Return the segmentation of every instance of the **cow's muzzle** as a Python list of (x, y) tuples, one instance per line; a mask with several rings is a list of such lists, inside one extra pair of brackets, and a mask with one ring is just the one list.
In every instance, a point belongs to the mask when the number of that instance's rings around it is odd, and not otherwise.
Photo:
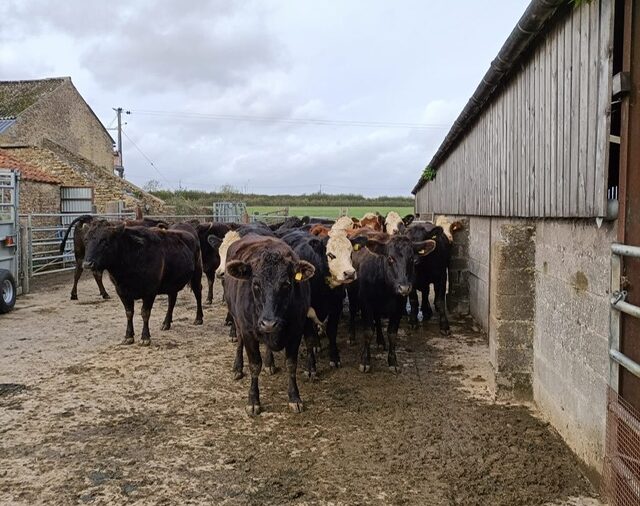
[(411, 292), (411, 285), (398, 285), (397, 288), (397, 293), (402, 296), (408, 296)]
[(258, 330), (262, 333), (267, 334), (271, 334), (276, 332), (280, 329), (281, 325), (280, 321), (275, 320), (271, 320), (261, 319), (258, 323)]

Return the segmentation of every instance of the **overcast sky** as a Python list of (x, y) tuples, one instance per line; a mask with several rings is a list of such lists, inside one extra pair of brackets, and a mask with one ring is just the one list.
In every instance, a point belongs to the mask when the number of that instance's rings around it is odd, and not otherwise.
[[(165, 187), (213, 190), (226, 183), (258, 193), (308, 193), (320, 190), (329, 193), (353, 192), (368, 195), (407, 195), (439, 144), (526, 7), (528, 0), (318, 0), (192, 0), (186, 3), (173, 0), (1, 0), (0, 9), (0, 80), (68, 76), (107, 127), (115, 125), (112, 107), (121, 106), (132, 112), (126, 117), (124, 155), (126, 177), (140, 186), (155, 178)], [(392, 123), (427, 124), (433, 128), (397, 128)], [(293, 122), (267, 120), (263, 118), (295, 118)], [(311, 123), (317, 119), (329, 121), (328, 126)], [(219, 118), (223, 117), (250, 117), (245, 120)], [(141, 152), (155, 164), (155, 170)]]

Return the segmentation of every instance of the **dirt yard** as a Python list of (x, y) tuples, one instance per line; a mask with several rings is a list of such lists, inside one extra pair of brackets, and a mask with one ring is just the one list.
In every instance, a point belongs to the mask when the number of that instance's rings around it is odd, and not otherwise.
[[(298, 415), (288, 412), (285, 373), (261, 376), (261, 399), (266, 412), (253, 419), (244, 413), (249, 378), (233, 382), (231, 368), (235, 349), (223, 324), (225, 311), (218, 291), (213, 306), (206, 308), (204, 327), (192, 326), (196, 306), (189, 291), (180, 295), (172, 331), (159, 331), (167, 299), (158, 300), (152, 314), (152, 346), (118, 346), (125, 329), (125, 314), (111, 284), (105, 283), (114, 299), (102, 301), (93, 280), (85, 277), (79, 286), (79, 301), (69, 302), (69, 282), (19, 299), (16, 311), (0, 317), (0, 504), (218, 504), (241, 505), (291, 504), (488, 505), (599, 504), (574, 458), (557, 435), (524, 407), (492, 404), (489, 393), (486, 341), (465, 321), (453, 322), (453, 338), (439, 338), (436, 323), (412, 332), (401, 327), (398, 358), (404, 367), (398, 377), (388, 372), (383, 354), (377, 354), (370, 375), (358, 372), (355, 349), (347, 346), (343, 331), (339, 337), (343, 368), (329, 369), (325, 346), (318, 365), (319, 381), (308, 382), (299, 371), (299, 386), (307, 411)], [(139, 336), (142, 323), (136, 306), (136, 332)]]

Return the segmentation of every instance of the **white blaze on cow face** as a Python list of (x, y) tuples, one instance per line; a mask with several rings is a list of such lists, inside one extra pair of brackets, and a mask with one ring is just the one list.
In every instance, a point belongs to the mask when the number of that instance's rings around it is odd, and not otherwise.
[(351, 260), (351, 256), (353, 249), (352, 244), (347, 236), (345, 231), (340, 229), (335, 230), (332, 228), (329, 232), (329, 238), (327, 242), (326, 249), (327, 259), (331, 278), (328, 282), (334, 287), (342, 284), (346, 284), (354, 281), (356, 277), (356, 273)]
[(387, 215), (385, 219), (385, 232), (390, 235), (396, 234), (400, 231), (400, 227), (404, 225), (403, 221), (399, 214), (394, 211), (390, 211)]
[(225, 235), (219, 249), (220, 263), (219, 267), (216, 270), (216, 277), (220, 278), (224, 276), (226, 265), (226, 260), (228, 249), (234, 242), (238, 241), (241, 237), (237, 231), (228, 231)]

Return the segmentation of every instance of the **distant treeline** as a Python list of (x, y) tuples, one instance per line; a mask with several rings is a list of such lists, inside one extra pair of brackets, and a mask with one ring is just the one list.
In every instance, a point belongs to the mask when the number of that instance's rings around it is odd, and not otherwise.
[(298, 195), (274, 195), (248, 194), (229, 192), (209, 192), (194, 190), (157, 190), (150, 192), (163, 200), (168, 204), (183, 208), (186, 204), (196, 207), (205, 207), (210, 206), (215, 202), (227, 201), (232, 202), (243, 202), (248, 206), (342, 206), (346, 207), (353, 206), (389, 207), (413, 207), (413, 198), (400, 196), (392, 197), (388, 196), (369, 198), (354, 194), (331, 194), (317, 193)]

